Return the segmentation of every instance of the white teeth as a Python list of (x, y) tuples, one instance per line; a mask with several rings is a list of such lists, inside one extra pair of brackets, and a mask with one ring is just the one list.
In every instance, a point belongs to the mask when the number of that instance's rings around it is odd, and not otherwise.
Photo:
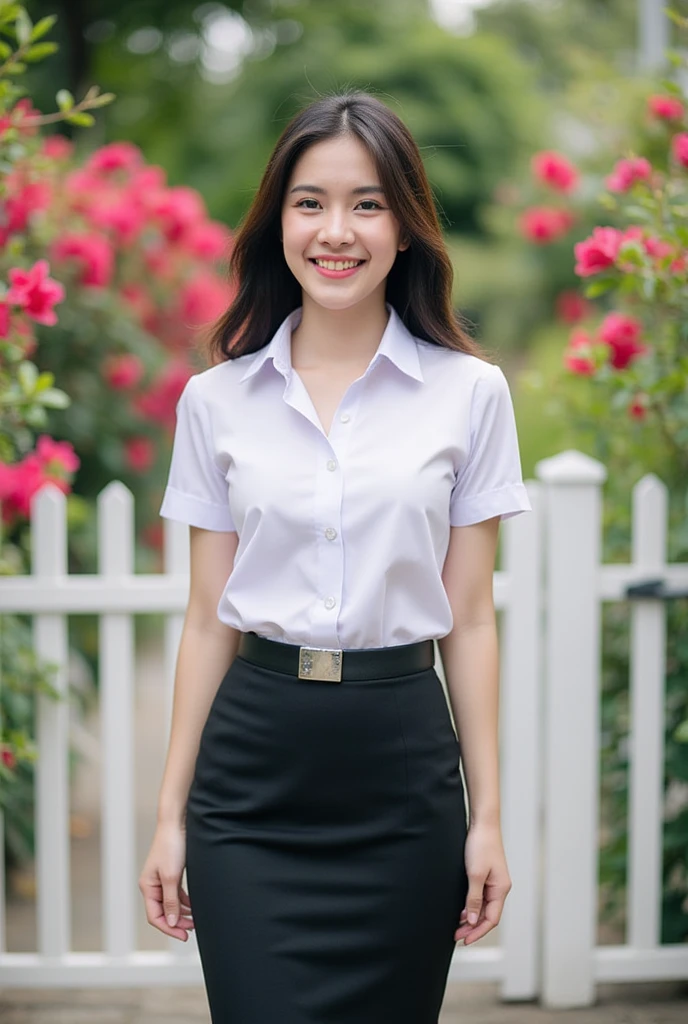
[(355, 260), (335, 262), (337, 261), (326, 261), (317, 259), (314, 261), (317, 265), (326, 269), (335, 270), (344, 270), (358, 265), (362, 261)]

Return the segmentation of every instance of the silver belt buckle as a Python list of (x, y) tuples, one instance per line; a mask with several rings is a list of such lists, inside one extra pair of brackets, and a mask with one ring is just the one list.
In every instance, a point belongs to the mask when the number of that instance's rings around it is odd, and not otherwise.
[(310, 647), (299, 647), (299, 665), (298, 678), (303, 679), (323, 681), (341, 681), (342, 675), (342, 649), (329, 649)]

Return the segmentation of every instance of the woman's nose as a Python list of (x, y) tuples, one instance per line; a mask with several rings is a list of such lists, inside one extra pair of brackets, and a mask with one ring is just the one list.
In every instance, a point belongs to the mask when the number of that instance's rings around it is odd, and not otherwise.
[(319, 234), (319, 240), (323, 242), (328, 241), (332, 243), (337, 243), (353, 241), (353, 231), (344, 215), (332, 214), (325, 221), (321, 226)]

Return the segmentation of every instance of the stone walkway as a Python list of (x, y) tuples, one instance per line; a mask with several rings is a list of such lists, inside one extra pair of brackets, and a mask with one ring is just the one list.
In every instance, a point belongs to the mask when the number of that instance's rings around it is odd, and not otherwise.
[[(545, 1010), (532, 1003), (503, 1004), (499, 1000), (496, 985), (488, 983), (476, 984), (453, 983), (448, 987), (439, 1024), (685, 1024), (688, 1019), (688, 985), (668, 985), (600, 986), (597, 1004), (591, 1008), (560, 1011)], [(111, 989), (73, 990), (16, 990), (0, 993), (0, 1021), (4, 1024), (210, 1024), (204, 990), (195, 987), (154, 990)]]

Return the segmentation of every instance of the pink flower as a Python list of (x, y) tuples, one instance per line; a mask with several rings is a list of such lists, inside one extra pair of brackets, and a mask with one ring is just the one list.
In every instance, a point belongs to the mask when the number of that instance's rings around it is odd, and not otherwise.
[(56, 441), (48, 435), (40, 435), (37, 440), (35, 450), (47, 477), (61, 479), (64, 474), (74, 473), (80, 467), (80, 460), (76, 454), (72, 444), (66, 441)]
[(579, 175), (577, 168), (563, 155), (554, 151), (542, 151), (533, 156), (531, 162), (532, 172), (536, 179), (555, 190), (566, 193), (570, 192), (578, 185)]
[(190, 327), (198, 327), (215, 319), (225, 311), (231, 299), (231, 290), (229, 285), (217, 275), (207, 270), (200, 270), (182, 287), (179, 306), (181, 319), (184, 324)]
[(595, 371), (596, 367), (592, 352), (593, 339), (587, 332), (576, 328), (571, 334), (568, 346), (563, 355), (564, 366), (573, 373), (585, 376), (591, 376)]
[(635, 419), (641, 420), (646, 418), (649, 401), (649, 397), (643, 393), (638, 393), (628, 406), (628, 411), (630, 416)]
[(519, 226), (522, 233), (528, 240), (538, 244), (547, 244), (558, 239), (568, 231), (574, 221), (573, 215), (568, 211), (551, 207), (534, 207), (524, 211), (520, 218)]
[(618, 254), (623, 238), (622, 233), (615, 228), (607, 227), (595, 227), (591, 237), (575, 244), (574, 251), (577, 262), (573, 271), (580, 276), (591, 276), (613, 265)]
[(217, 222), (205, 221), (191, 226), (183, 237), (182, 242), (183, 248), (192, 255), (204, 260), (217, 260), (226, 253), (231, 237), (229, 230), (223, 225)]
[(653, 236), (649, 236), (643, 240), (644, 248), (649, 255), (657, 259), (662, 259), (674, 253), (676, 247), (671, 243), (667, 242)]
[(132, 143), (125, 141), (120, 141), (107, 144), (91, 154), (85, 165), (85, 170), (100, 175), (108, 175), (118, 171), (132, 172), (138, 169), (143, 162), (141, 150)]
[(44, 138), (41, 148), (42, 153), (52, 159), (59, 160), (64, 160), (68, 158), (72, 155), (74, 148), (73, 143), (63, 135), (59, 134), (55, 134)]
[(3, 746), (0, 752), (0, 759), (5, 767), (12, 769), (16, 766), (16, 757), (12, 751), (7, 746)]
[(173, 431), (176, 418), (176, 405), (186, 384), (192, 373), (188, 364), (180, 360), (174, 360), (168, 364), (147, 392), (143, 393), (134, 400), (134, 407), (139, 414), (155, 422), (161, 423), (169, 429)]
[(132, 202), (130, 197), (122, 194), (113, 198), (110, 202), (104, 201), (93, 207), (89, 212), (89, 218), (92, 224), (99, 228), (112, 231), (117, 242), (125, 246), (131, 245), (143, 229), (145, 222), (145, 213)]
[(678, 120), (682, 118), (684, 114), (684, 105), (678, 98), (664, 95), (653, 95), (648, 98), (647, 104), (647, 108), (650, 115), (656, 118), (666, 120)]
[(652, 166), (647, 159), (640, 157), (619, 160), (614, 167), (612, 172), (606, 179), (607, 188), (614, 192), (626, 192), (638, 182), (650, 181), (652, 173)]
[(114, 253), (110, 242), (104, 237), (94, 234), (67, 233), (52, 244), (52, 257), (58, 261), (74, 259), (81, 268), (79, 283), (87, 287), (105, 287), (109, 285), (114, 271)]
[(2, 500), (3, 521), (10, 522), (18, 516), (28, 518), (30, 514), (31, 499), (44, 483), (45, 478), (40, 460), (34, 454), (30, 454), (20, 462), (12, 465), (0, 464), (0, 500)]
[(565, 290), (558, 295), (555, 302), (555, 310), (559, 319), (565, 323), (574, 324), (585, 318), (591, 307), (589, 302), (579, 293), (573, 290)]
[(137, 385), (144, 374), (144, 365), (140, 358), (132, 353), (123, 353), (125, 354), (107, 356), (101, 367), (103, 377), (107, 384), (114, 390), (127, 390)]
[(160, 192), (152, 198), (152, 213), (159, 222), (166, 238), (171, 242), (179, 241), (182, 236), (195, 224), (206, 219), (206, 211), (203, 199), (196, 190), (183, 186), (177, 186)]
[(10, 308), (7, 302), (3, 300), (0, 300), (0, 338), (5, 338), (8, 336), (10, 328)]
[(124, 451), (127, 464), (129, 468), (136, 472), (145, 472), (150, 469), (154, 461), (155, 453), (155, 448), (153, 442), (148, 438), (144, 436), (140, 436), (127, 439), (124, 443)]
[(20, 135), (30, 136), (34, 136), (38, 130), (38, 124), (32, 122), (41, 117), (41, 111), (33, 107), (31, 99), (27, 98), (23, 98), (18, 100), (11, 112), (12, 118), (12, 122), (18, 130)]
[(53, 325), (58, 322), (53, 306), (65, 298), (65, 290), (62, 284), (48, 277), (49, 265), (48, 260), (40, 259), (28, 271), (18, 268), (12, 268), (7, 272), (11, 285), (6, 296), (6, 301), (11, 304), (21, 306), (24, 312), (35, 321), (47, 325)]
[(624, 369), (639, 355), (647, 352), (647, 347), (639, 342), (642, 331), (642, 324), (634, 318), (625, 314), (617, 312), (612, 312), (607, 315), (601, 325), (599, 333), (600, 337), (611, 349), (611, 363), (617, 369)]
[(674, 158), (681, 166), (688, 167), (688, 133), (680, 133), (672, 138), (671, 149)]

